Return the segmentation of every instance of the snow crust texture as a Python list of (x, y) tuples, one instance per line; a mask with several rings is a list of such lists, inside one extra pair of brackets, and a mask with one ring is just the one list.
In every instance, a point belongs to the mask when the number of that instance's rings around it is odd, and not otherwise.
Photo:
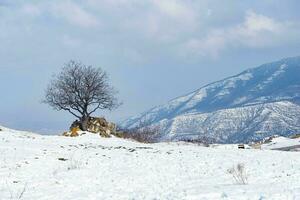
[[(43, 136), (35, 134), (6, 129), (0, 132), (0, 199), (46, 200), (69, 199), (75, 200), (118, 199), (150, 199), (231, 199), (241, 200), (246, 199), (300, 199), (300, 165), (299, 152), (286, 152), (265, 150), (210, 148), (184, 143), (173, 143), (143, 144), (115, 138), (104, 139), (92, 134), (88, 134), (81, 137), (73, 138), (58, 136)], [(246, 185), (241, 185), (235, 182), (233, 177), (226, 171), (239, 163), (243, 163), (247, 174), (248, 181)]]

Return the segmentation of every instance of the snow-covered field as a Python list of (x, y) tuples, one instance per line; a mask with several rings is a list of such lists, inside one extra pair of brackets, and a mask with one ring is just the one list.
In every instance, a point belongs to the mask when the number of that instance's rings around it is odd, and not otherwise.
[[(38, 199), (69, 200), (86, 199), (90, 200), (97, 199), (173, 199), (255, 199), (259, 200), (264, 199), (300, 199), (300, 152), (289, 152), (265, 150), (213, 148), (201, 147), (193, 144), (177, 143), (144, 144), (115, 138), (104, 139), (96, 135), (90, 134), (75, 138), (70, 138), (59, 136), (45, 136), (1, 128), (0, 134), (0, 199), (25, 199), (29, 200)], [(244, 163), (249, 184), (241, 185), (235, 182), (232, 176), (228, 173), (228, 169), (239, 163)]]

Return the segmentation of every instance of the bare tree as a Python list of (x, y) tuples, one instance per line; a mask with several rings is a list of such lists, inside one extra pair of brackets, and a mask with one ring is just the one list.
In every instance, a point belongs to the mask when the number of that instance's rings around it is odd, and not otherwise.
[(106, 73), (100, 68), (96, 68), (91, 66), (87, 66), (79, 62), (71, 61), (62, 68), (61, 74), (55, 75), (47, 88), (45, 98), (43, 102), (49, 105), (56, 110), (63, 110), (67, 111), (77, 118), (79, 119), (80, 128), (85, 131), (87, 130), (87, 126), (90, 115), (99, 109), (107, 109), (111, 110), (117, 107), (119, 104), (115, 96), (116, 92), (108, 83), (108, 77)]

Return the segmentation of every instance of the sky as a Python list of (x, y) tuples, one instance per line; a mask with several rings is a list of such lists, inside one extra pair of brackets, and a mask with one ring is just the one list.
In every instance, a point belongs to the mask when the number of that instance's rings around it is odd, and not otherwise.
[(47, 0), (0, 0), (0, 125), (47, 134), (58, 134), (67, 129), (74, 118), (69, 113), (54, 111), (48, 106), (42, 103), (46, 88), (53, 74), (59, 73), (62, 66), (70, 60), (76, 60), (88, 65), (102, 68), (109, 74), (110, 82), (119, 92), (118, 97), (124, 104), (112, 112), (102, 111), (97, 112), (96, 116), (104, 116), (110, 120), (118, 122), (158, 105), (163, 104), (172, 99), (190, 92), (208, 83), (219, 80), (264, 63), (278, 60), (282, 58), (300, 55), (300, 1), (296, 0), (184, 0)]

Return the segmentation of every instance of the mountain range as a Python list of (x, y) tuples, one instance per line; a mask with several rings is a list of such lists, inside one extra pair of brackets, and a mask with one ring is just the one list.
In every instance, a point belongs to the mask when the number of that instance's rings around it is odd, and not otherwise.
[(291, 57), (246, 70), (241, 73), (204, 86), (191, 93), (176, 98), (163, 105), (155, 107), (143, 113), (128, 119), (121, 123), (122, 128), (133, 128), (138, 126), (142, 122), (150, 126), (160, 126), (160, 141), (189, 140), (193, 140), (205, 138), (218, 143), (231, 143), (256, 141), (269, 136), (276, 135), (289, 136), (300, 132), (300, 57)]

